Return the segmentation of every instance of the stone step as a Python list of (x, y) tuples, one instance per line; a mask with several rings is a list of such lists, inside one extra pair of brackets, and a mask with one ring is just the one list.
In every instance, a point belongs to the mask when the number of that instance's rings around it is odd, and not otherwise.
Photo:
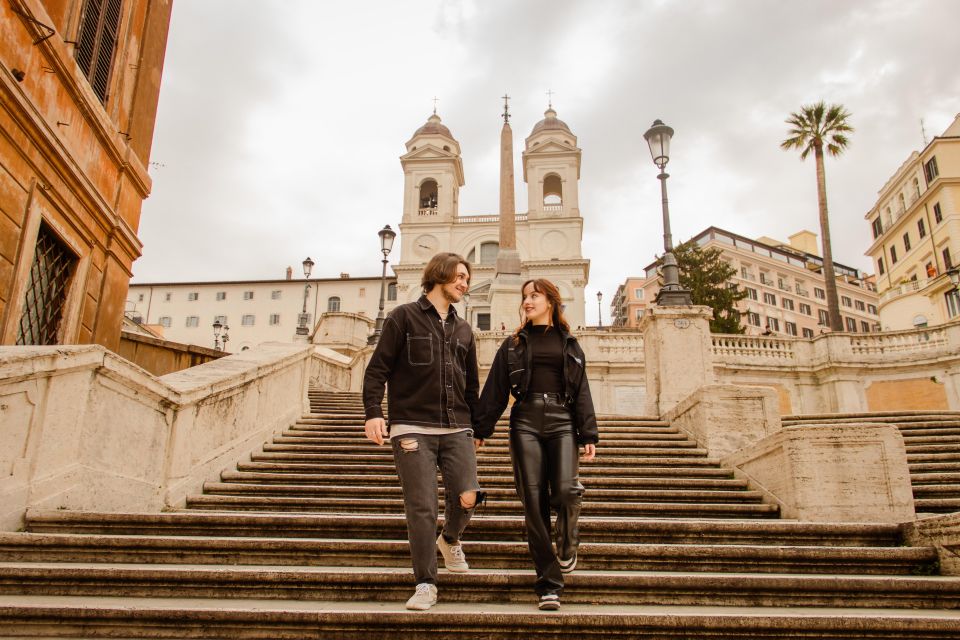
[[(381, 453), (366, 453), (361, 455), (335, 456), (312, 453), (278, 452), (251, 453), (251, 460), (260, 462), (321, 463), (328, 463), (332, 460), (337, 460), (346, 465), (368, 463), (392, 464), (392, 456), (389, 449), (385, 447), (380, 449)], [(602, 464), (597, 461), (588, 463), (596, 468), (637, 467), (641, 465), (666, 467), (671, 466), (687, 467), (692, 466), (719, 467), (719, 459), (690, 456), (684, 457), (632, 456), (630, 457), (603, 457)], [(482, 469), (486, 465), (511, 465), (509, 456), (494, 456), (481, 453), (478, 457), (478, 463)]]
[(917, 485), (913, 485), (913, 492), (915, 496), (929, 496), (956, 497), (960, 498), (960, 483), (938, 483), (940, 484)]
[[(668, 427), (655, 427), (647, 429), (635, 428), (625, 429), (600, 429), (599, 433), (602, 442), (642, 439), (649, 438), (679, 440), (687, 440), (688, 436)], [(331, 426), (302, 425), (298, 423), (279, 434), (284, 436), (299, 437), (330, 438), (328, 439), (349, 438), (353, 441), (358, 438), (365, 438), (362, 426), (346, 428), (338, 428)], [(486, 439), (486, 443), (501, 442), (508, 442), (508, 432), (506, 428), (495, 431), (494, 435)]]
[[(401, 499), (361, 498), (328, 498), (273, 496), (211, 495), (188, 495), (186, 502), (187, 507), (193, 509), (209, 509), (225, 511), (248, 510), (267, 512), (283, 512), (296, 511), (338, 513), (398, 513), (403, 511), (403, 504)], [(584, 503), (582, 514), (586, 516), (612, 516), (621, 515), (663, 517), (766, 517), (775, 518), (780, 512), (776, 505), (757, 503), (660, 502), (652, 500), (645, 502), (600, 502), (591, 500)], [(487, 501), (481, 509), (490, 515), (519, 514), (523, 512), (518, 500)]]
[(318, 600), (179, 598), (175, 607), (162, 598), (64, 598), (52, 596), (0, 596), (0, 626), (16, 637), (74, 637), (95, 638), (142, 637), (173, 639), (209, 637), (254, 640), (315, 640), (320, 637), (353, 640), (396, 638), (398, 628), (408, 640), (462, 637), (467, 629), (473, 637), (495, 640), (518, 637), (599, 640), (614, 637), (656, 638), (663, 640), (688, 640), (692, 638), (772, 640), (806, 638), (853, 638), (931, 640), (955, 637), (960, 614), (949, 611), (860, 608), (727, 607), (710, 609), (694, 606), (625, 607), (621, 605), (576, 604), (566, 597), (561, 612), (539, 612), (530, 596), (520, 604), (488, 603), (481, 609), (474, 605), (448, 601), (446, 590), (441, 592), (440, 601), (427, 615), (403, 610), (404, 595), (391, 602), (350, 603)]
[[(237, 471), (221, 471), (221, 481), (263, 484), (304, 484), (320, 486), (340, 486), (344, 484), (375, 486), (398, 486), (399, 479), (395, 473), (381, 474), (349, 474), (341, 473), (272, 473)], [(651, 478), (637, 477), (609, 476), (589, 477), (588, 484), (590, 488), (601, 487), (630, 489), (660, 487), (684, 489), (696, 488), (707, 489), (747, 490), (748, 484), (747, 480), (700, 478), (688, 478), (674, 477)], [(481, 474), (478, 479), (482, 487), (503, 486), (514, 487), (514, 477), (507, 475), (486, 475)], [(581, 474), (581, 480), (587, 480), (587, 476)]]
[(911, 473), (911, 480), (914, 487), (930, 484), (960, 484), (960, 470), (955, 472), (929, 473)]
[(831, 413), (815, 414), (793, 414), (781, 416), (783, 421), (804, 421), (845, 419), (851, 421), (864, 421), (863, 418), (940, 418), (960, 420), (960, 411), (930, 410), (917, 410), (915, 411), (889, 411), (867, 412)]
[[(126, 536), (18, 533), (0, 533), (0, 563), (85, 563), (266, 565), (348, 567), (409, 567), (409, 543), (403, 539), (390, 540), (287, 538), (245, 538), (202, 536)], [(934, 569), (938, 554), (934, 548), (741, 545), (593, 543), (584, 541), (579, 548), (578, 570), (722, 572), (726, 571), (741, 572), (748, 566), (751, 573), (817, 573), (875, 575), (931, 574)], [(526, 543), (502, 541), (464, 542), (464, 549), (471, 567), (477, 569), (528, 568), (531, 562)]]
[[(690, 441), (644, 441), (635, 443), (602, 444), (598, 446), (598, 454), (615, 456), (663, 454), (674, 455), (688, 455), (690, 451), (698, 452), (694, 455), (706, 455), (706, 450), (697, 448), (697, 443)], [(278, 436), (273, 438), (272, 443), (264, 445), (263, 451), (290, 451), (342, 453), (347, 452), (361, 452), (376, 446), (364, 439), (358, 438), (344, 444), (331, 443), (322, 439), (308, 438), (293, 438)], [(505, 443), (485, 445), (480, 454), (504, 454), (509, 452), (509, 446)], [(387, 454), (392, 456), (392, 452), (387, 450)]]
[[(406, 539), (406, 522), (403, 514), (338, 516), (317, 514), (210, 513), (189, 510), (159, 513), (120, 513), (29, 510), (26, 516), (26, 530), (32, 532), (106, 534), (116, 535), (247, 536), (280, 538), (323, 537)], [(704, 544), (866, 546), (894, 547), (902, 545), (900, 526), (893, 524), (869, 523), (813, 523), (784, 520), (751, 519), (747, 520), (624, 518), (594, 518), (586, 516), (580, 519), (581, 537), (590, 542), (689, 544)], [(491, 516), (480, 513), (472, 519), (468, 530), (471, 539), (495, 541), (524, 541), (523, 516)]]
[(960, 450), (945, 452), (937, 452), (907, 453), (907, 457), (908, 463), (951, 462), (960, 462)]
[[(374, 493), (379, 498), (395, 498), (402, 505), (402, 490), (400, 486), (328, 486), (293, 484), (252, 484), (237, 482), (208, 482), (203, 483), (203, 493), (211, 495), (305, 496), (340, 498), (350, 496), (365, 498)], [(588, 488), (585, 501), (661, 502), (697, 502), (714, 503), (737, 502), (757, 502), (762, 500), (763, 495), (760, 491), (739, 490), (681, 490)], [(512, 487), (502, 488), (484, 488), (489, 504), (512, 501), (517, 494)], [(444, 490), (440, 487), (439, 492), (441, 504), (443, 502)]]
[[(410, 569), (390, 568), (363, 570), (331, 567), (236, 566), (33, 563), (0, 563), (0, 595), (127, 597), (300, 599), (402, 603), (412, 593)], [(602, 602), (609, 605), (642, 606), (678, 605), (780, 607), (889, 607), (923, 609), (952, 609), (960, 607), (960, 578), (786, 574), (638, 572), (581, 571), (567, 575), (563, 599), (566, 604)], [(532, 603), (532, 570), (478, 569), (466, 574), (441, 573), (440, 585), (443, 601), (477, 604)]]
[(902, 431), (903, 440), (912, 444), (924, 442), (930, 439), (931, 442), (941, 441), (946, 442), (960, 442), (960, 427), (952, 428), (932, 429), (920, 429), (908, 431)]
[(954, 462), (912, 462), (908, 465), (912, 476), (917, 473), (953, 472), (960, 472), (960, 461)]
[(955, 498), (915, 498), (914, 502), (916, 512), (931, 513), (951, 513), (960, 511), (960, 497)]
[(952, 443), (934, 444), (922, 444), (906, 443), (906, 449), (908, 456), (912, 454), (935, 453), (960, 454), (960, 447), (958, 443), (950, 442)]
[[(731, 479), (733, 475), (732, 470), (717, 467), (677, 466), (672, 467), (649, 465), (645, 463), (630, 467), (606, 467), (598, 466), (594, 463), (582, 463), (580, 467), (580, 478), (600, 478), (609, 476), (631, 478), (653, 477), (700, 478)], [(390, 474), (396, 482), (396, 471), (392, 459), (376, 465), (368, 462), (355, 464), (323, 463), (244, 462), (237, 463), (237, 471), (300, 474), (338, 474), (365, 475)], [(481, 474), (498, 474), (497, 477), (512, 477), (513, 471), (512, 466), (489, 464), (485, 461), (480, 470)], [(691, 460), (691, 465), (697, 462)]]

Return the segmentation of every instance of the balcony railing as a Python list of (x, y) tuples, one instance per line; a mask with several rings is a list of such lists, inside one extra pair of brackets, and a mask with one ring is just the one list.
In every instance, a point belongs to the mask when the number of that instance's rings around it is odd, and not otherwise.
[(563, 209), (563, 204), (543, 204), (543, 212), (561, 212)]
[(420, 208), (417, 213), (421, 216), (434, 216), (438, 214), (438, 210), (437, 207), (429, 207), (425, 208)]
[(880, 303), (882, 303), (907, 295), (920, 291), (927, 287), (933, 280), (924, 278), (926, 279), (911, 280), (904, 282), (885, 291), (880, 297)]
[[(455, 224), (487, 223), (494, 222), (499, 222), (500, 218), (498, 215), (482, 215), (480, 216), (459, 216), (454, 219)], [(516, 222), (524, 222), (528, 221), (528, 214), (518, 214), (514, 217)]]

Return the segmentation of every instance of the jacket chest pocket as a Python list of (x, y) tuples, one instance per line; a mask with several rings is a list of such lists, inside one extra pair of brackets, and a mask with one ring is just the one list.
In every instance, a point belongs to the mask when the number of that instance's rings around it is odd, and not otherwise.
[(433, 353), (432, 340), (432, 335), (417, 336), (407, 333), (407, 352), (409, 364), (416, 366), (431, 365), (434, 357)]
[(522, 389), (526, 371), (525, 353), (521, 350), (514, 348), (510, 348), (508, 352), (507, 362), (508, 366), (508, 377), (510, 388), (518, 394)]

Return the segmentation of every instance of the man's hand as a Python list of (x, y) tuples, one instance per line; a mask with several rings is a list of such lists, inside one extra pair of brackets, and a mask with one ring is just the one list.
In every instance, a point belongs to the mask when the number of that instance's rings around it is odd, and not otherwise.
[(384, 439), (388, 436), (387, 426), (383, 418), (371, 418), (365, 422), (365, 431), (366, 437), (377, 445), (381, 445), (384, 443)]
[(592, 461), (595, 457), (596, 453), (596, 448), (595, 444), (585, 444), (582, 459), (586, 462)]
[(484, 443), (484, 439), (476, 439), (475, 437), (474, 442), (475, 448), (475, 452), (479, 452), (479, 450), (483, 447)]

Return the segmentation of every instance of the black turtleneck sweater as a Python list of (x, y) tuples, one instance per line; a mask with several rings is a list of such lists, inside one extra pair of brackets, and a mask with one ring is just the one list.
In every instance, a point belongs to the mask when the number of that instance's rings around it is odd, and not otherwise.
[(544, 393), (560, 393), (564, 392), (563, 371), (563, 344), (560, 332), (556, 328), (545, 325), (532, 325), (528, 327), (529, 341), (529, 347), (532, 353), (532, 370), (529, 391)]

